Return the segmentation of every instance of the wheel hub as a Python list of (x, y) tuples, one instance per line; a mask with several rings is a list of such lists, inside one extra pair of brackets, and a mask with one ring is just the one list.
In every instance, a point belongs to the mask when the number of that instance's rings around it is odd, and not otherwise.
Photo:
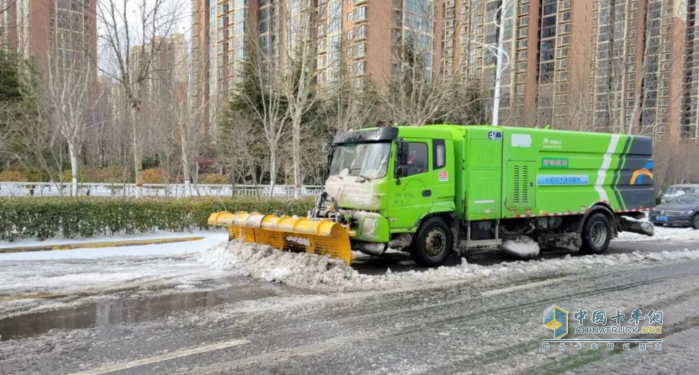
[(599, 222), (596, 222), (591, 229), (591, 241), (592, 245), (598, 248), (602, 247), (606, 241), (607, 237), (607, 229), (603, 223)]
[(438, 230), (432, 230), (428, 235), (426, 241), (426, 245), (425, 247), (430, 256), (437, 256), (443, 253), (446, 247), (446, 238), (445, 234)]

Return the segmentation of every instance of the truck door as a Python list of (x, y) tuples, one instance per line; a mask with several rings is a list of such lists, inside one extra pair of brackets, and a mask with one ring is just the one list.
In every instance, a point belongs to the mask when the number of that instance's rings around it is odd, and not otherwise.
[[(432, 140), (405, 138), (404, 156), (404, 162), (401, 166), (404, 176), (398, 178), (394, 175), (390, 184), (388, 213), (391, 230), (395, 232), (409, 232), (415, 228), (419, 219), (431, 210), (434, 196), (432, 189), (433, 179), (430, 172), (432, 164)], [(399, 159), (395, 157), (395, 163), (400, 163)]]

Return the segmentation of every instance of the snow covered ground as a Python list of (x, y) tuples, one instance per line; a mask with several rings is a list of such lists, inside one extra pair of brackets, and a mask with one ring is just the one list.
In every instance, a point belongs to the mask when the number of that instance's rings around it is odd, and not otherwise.
[(695, 242), (699, 245), (699, 230), (695, 230), (692, 228), (679, 228), (655, 227), (655, 235), (651, 237), (639, 234), (627, 232), (622, 232), (616, 240), (619, 241), (625, 241), (629, 242), (634, 241), (664, 241), (687, 242)]
[[(97, 299), (119, 298), (119, 293), (126, 291), (130, 294), (143, 295), (158, 293), (176, 293), (223, 288), (252, 279), (278, 283), (311, 291), (335, 293), (397, 289), (413, 289), (438, 283), (476, 283), (506, 280), (514, 275), (534, 278), (583, 273), (594, 268), (606, 268), (622, 265), (650, 265), (658, 262), (699, 258), (699, 231), (688, 229), (658, 228), (654, 238), (624, 233), (619, 239), (625, 241), (669, 241), (683, 244), (677, 251), (614, 253), (597, 256), (568, 256), (561, 258), (526, 261), (505, 261), (492, 265), (468, 264), (464, 258), (459, 265), (426, 270), (381, 273), (377, 275), (366, 274), (345, 266), (343, 262), (325, 257), (277, 251), (267, 246), (236, 243), (227, 244), (227, 232), (162, 233), (117, 237), (124, 240), (151, 238), (202, 236), (202, 241), (128, 247), (0, 254), (0, 318), (70, 305), (93, 302)], [(35, 245), (30, 241), (21, 241), (12, 245)], [(59, 239), (50, 243), (54, 244), (77, 241)], [(106, 240), (92, 238), (78, 241), (93, 241)]]
[(216, 230), (214, 231), (173, 232), (159, 231), (152, 233), (141, 233), (129, 235), (103, 236), (71, 239), (60, 237), (39, 241), (32, 239), (21, 239), (13, 242), (5, 241), (0, 241), (0, 248), (13, 248), (25, 246), (48, 246), (68, 244), (102, 242), (107, 241), (112, 242), (157, 239), (195, 237), (203, 237), (203, 241), (152, 245), (131, 246), (112, 248), (104, 248), (92, 249), (88, 248), (72, 250), (0, 254), (0, 261), (65, 259), (86, 258), (98, 258), (119, 256), (175, 255), (201, 251), (228, 239), (226, 230)]
[(367, 275), (345, 266), (343, 261), (307, 254), (282, 252), (266, 246), (235, 242), (218, 246), (202, 253), (198, 261), (218, 270), (227, 269), (258, 279), (283, 283), (291, 286), (319, 291), (336, 292), (361, 291), (415, 287), (438, 283), (457, 282), (475, 282), (485, 279), (506, 278), (511, 274), (526, 274), (532, 277), (547, 277), (558, 274), (575, 274), (592, 269), (607, 268), (623, 265), (641, 265), (664, 261), (699, 259), (699, 243), (694, 250), (665, 251), (654, 253), (635, 252), (630, 254), (617, 254), (582, 256), (568, 256), (558, 259), (505, 262), (490, 266), (467, 263), (464, 258), (459, 266), (395, 273), (388, 271), (385, 275)]
[[(138, 293), (155, 293), (167, 289), (174, 292), (196, 289), (224, 288), (226, 283), (220, 282), (213, 286), (206, 281), (226, 277), (230, 273), (222, 271), (218, 272), (210, 267), (193, 259), (200, 252), (227, 240), (227, 232), (216, 232), (201, 232), (166, 235), (162, 233), (150, 235), (121, 236), (117, 239), (128, 240), (154, 238), (202, 236), (203, 240), (188, 242), (152, 245), (106, 248), (0, 254), (0, 317), (15, 314), (62, 307), (69, 305), (92, 302), (97, 299), (117, 298), (119, 291), (134, 290)], [(100, 241), (93, 238), (81, 240), (85, 242)], [(37, 245), (28, 241), (23, 241), (23, 245)], [(63, 242), (57, 239), (55, 243)]]

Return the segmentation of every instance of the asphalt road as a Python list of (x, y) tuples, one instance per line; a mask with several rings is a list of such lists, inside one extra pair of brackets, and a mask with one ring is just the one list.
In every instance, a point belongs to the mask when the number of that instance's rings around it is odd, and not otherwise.
[[(310, 374), (481, 373), (696, 373), (699, 336), (699, 260), (687, 260), (594, 269), (572, 272), (564, 270), (536, 278), (523, 274), (500, 279), (470, 283), (454, 281), (441, 285), (351, 293), (319, 293), (256, 280), (236, 281), (233, 286), (205, 292), (154, 295), (144, 298), (126, 293), (105, 301), (0, 320), (0, 374), (180, 374)], [(552, 338), (552, 332), (541, 325), (543, 310), (554, 304), (568, 309), (570, 330), (579, 325), (571, 315), (579, 309), (615, 311), (621, 308), (629, 319), (633, 309), (663, 311), (663, 333), (652, 337), (663, 340), (659, 351), (651, 344), (642, 352), (639, 344), (632, 344), (625, 351), (621, 342), (608, 352), (605, 344), (593, 351), (587, 343), (579, 350), (571, 344), (561, 351), (557, 345), (545, 352), (541, 340)], [(354, 266), (363, 273), (416, 271), (401, 253), (360, 262)], [(699, 248), (698, 243), (648, 242), (614, 242), (608, 254)], [(489, 266), (512, 261), (498, 252), (482, 252), (467, 256), (468, 262)], [(651, 337), (627, 334), (592, 337), (627, 339)], [(546, 259), (565, 258), (566, 252), (545, 254)]]

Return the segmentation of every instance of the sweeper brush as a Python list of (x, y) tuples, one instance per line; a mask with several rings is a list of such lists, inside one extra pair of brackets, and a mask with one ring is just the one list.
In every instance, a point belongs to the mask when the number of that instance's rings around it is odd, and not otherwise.
[(279, 216), (244, 212), (233, 213), (226, 211), (211, 214), (208, 220), (208, 225), (228, 227), (229, 239), (268, 245), (281, 250), (304, 252), (331, 256), (345, 261), (349, 267), (351, 256), (350, 233), (348, 226), (326, 219), (313, 219), (302, 217)]

